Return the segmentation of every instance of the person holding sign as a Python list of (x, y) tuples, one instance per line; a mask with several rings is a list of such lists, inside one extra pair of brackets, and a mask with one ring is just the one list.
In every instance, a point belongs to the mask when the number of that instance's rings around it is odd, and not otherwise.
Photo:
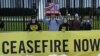
[[(59, 16), (58, 17), (52, 14), (50, 18), (48, 19), (49, 18), (44, 18), (43, 20), (48, 26), (48, 30), (51, 31), (58, 31), (59, 27), (59, 26), (63, 21), (63, 17), (61, 15)], [(60, 17), (60, 18), (59, 19), (59, 17)]]

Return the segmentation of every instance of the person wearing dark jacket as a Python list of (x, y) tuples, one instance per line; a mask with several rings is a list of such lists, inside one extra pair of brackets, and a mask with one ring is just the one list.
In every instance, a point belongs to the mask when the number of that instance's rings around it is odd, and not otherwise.
[(67, 19), (64, 19), (63, 23), (59, 26), (59, 31), (65, 31), (69, 30), (70, 26), (70, 24), (69, 24)]
[(80, 26), (81, 22), (79, 17), (77, 13), (76, 12), (75, 17), (72, 21), (72, 30), (80, 30)]
[(81, 26), (82, 24), (81, 29), (84, 30), (91, 30), (92, 28), (91, 24), (91, 20), (87, 15), (82, 21)]
[(41, 31), (41, 26), (36, 19), (32, 19), (31, 21), (32, 22), (28, 24), (26, 30), (27, 31)]

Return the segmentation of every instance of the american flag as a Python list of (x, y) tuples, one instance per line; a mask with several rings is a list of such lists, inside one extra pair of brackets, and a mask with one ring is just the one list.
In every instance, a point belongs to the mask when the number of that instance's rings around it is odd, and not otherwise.
[(45, 9), (46, 14), (59, 14), (60, 13), (59, 10), (59, 5), (54, 3), (49, 3), (49, 4)]

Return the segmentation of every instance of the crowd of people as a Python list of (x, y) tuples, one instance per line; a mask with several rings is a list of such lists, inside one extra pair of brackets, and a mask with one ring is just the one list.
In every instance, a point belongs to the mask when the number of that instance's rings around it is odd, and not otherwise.
[(91, 24), (92, 22), (92, 21), (89, 16), (85, 16), (82, 18), (81, 19), (77, 13), (76, 12), (75, 16), (72, 17), (69, 13), (67, 16), (68, 17), (61, 16), (61, 13), (58, 18), (57, 16), (56, 18), (56, 15), (51, 15), (50, 18), (46, 18), (39, 20), (35, 19), (37, 18), (32, 16), (32, 20), (31, 21), (27, 26), (26, 31), (42, 31), (42, 28), (40, 23), (39, 22), (41, 21), (47, 24), (45, 25), (48, 25), (48, 31), (61, 31), (74, 30), (91, 30), (92, 28)]

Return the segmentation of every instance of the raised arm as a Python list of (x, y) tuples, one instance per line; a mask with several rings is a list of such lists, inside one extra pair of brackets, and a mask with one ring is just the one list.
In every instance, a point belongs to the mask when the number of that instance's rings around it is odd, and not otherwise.
[(63, 23), (63, 21), (64, 17), (60, 14), (59, 13), (59, 18), (55, 20), (57, 20), (59, 24)]

